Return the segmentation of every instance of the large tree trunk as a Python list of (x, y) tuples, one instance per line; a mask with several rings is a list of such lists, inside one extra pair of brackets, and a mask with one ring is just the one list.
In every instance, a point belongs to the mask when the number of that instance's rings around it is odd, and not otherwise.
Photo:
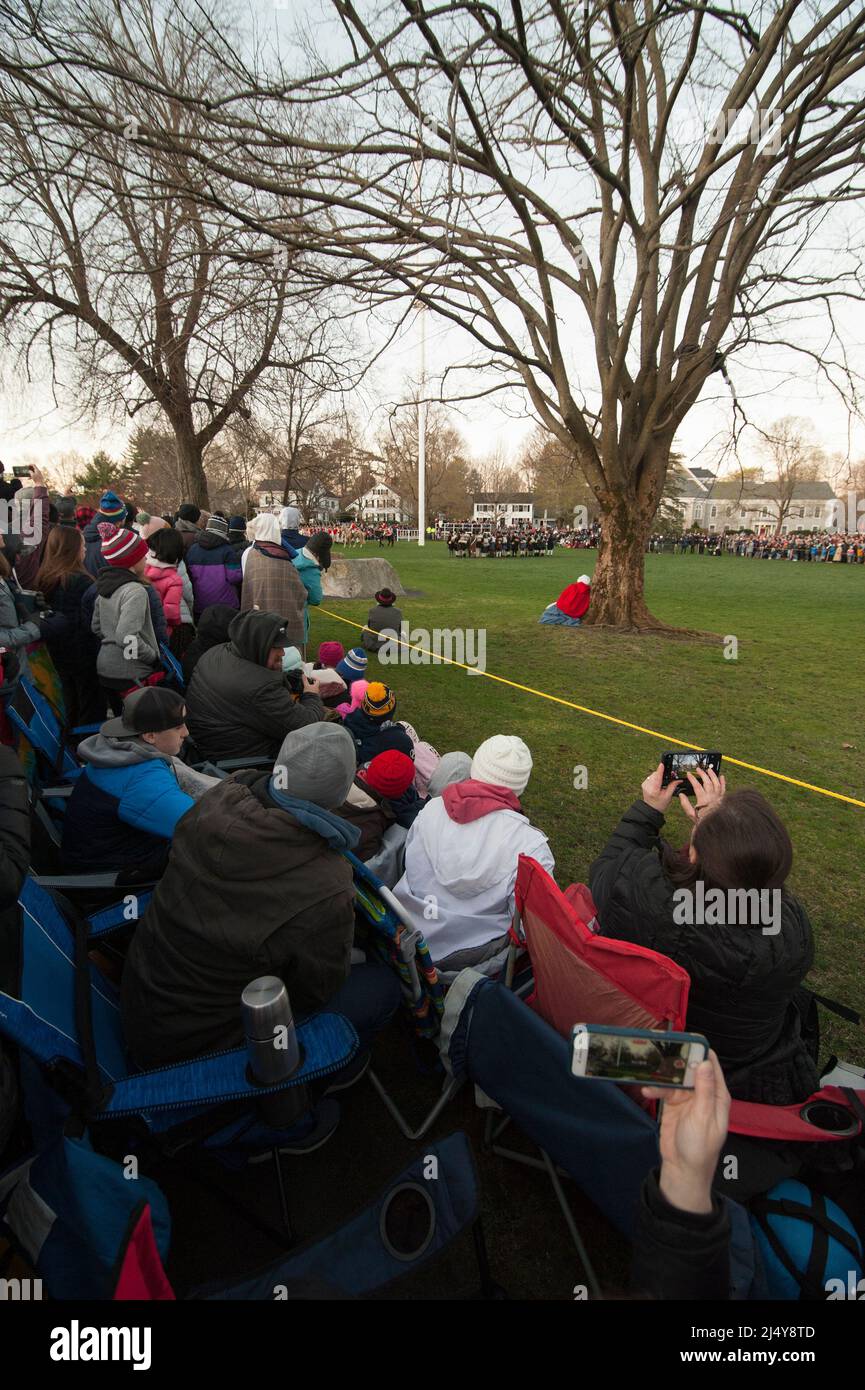
[(644, 563), (646, 543), (651, 524), (640, 519), (637, 509), (621, 501), (601, 514), (601, 539), (592, 581), (590, 609), (583, 622), (590, 626), (608, 626), (628, 630), (662, 630), (665, 625), (655, 618), (647, 608), (644, 597)]
[(203, 509), (209, 509), (209, 499), (208, 486), (202, 459), (203, 449), (191, 425), (184, 422), (172, 421), (175, 436), (181, 496), (181, 502), (191, 502)]

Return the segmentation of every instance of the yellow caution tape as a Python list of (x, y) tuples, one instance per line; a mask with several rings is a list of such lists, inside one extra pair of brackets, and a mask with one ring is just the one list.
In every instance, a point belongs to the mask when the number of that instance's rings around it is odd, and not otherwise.
[[(451, 664), (517, 690), (661, 740), (669, 745), (677, 745), (698, 751), (705, 751), (703, 746), (648, 728), (525, 685), (518, 683), (447, 657), (437, 655), (420, 646), (414, 645), (399, 638), (388, 638), (408, 649), (422, 653), (438, 664)], [(865, 809), (865, 801), (854, 798), (730, 756), (724, 753), (725, 762), (810, 791)], [(319, 607), (316, 611), (361, 630), (369, 630), (365, 624), (354, 622), (341, 615)]]

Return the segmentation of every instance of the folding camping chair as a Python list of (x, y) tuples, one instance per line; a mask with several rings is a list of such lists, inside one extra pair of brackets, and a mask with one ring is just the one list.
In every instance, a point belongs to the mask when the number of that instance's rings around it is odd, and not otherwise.
[[(367, 945), (388, 967), (396, 971), (402, 987), (405, 1008), (416, 1036), (422, 1039), (434, 1040), (438, 1037), (444, 1005), (444, 991), (422, 933), (408, 919), (392, 892), (354, 855), (347, 851), (346, 856), (352, 865), (356, 892), (356, 910), (367, 928)], [(445, 1078), (441, 1096), (417, 1128), (412, 1129), (375, 1072), (371, 1068), (367, 1075), (397, 1125), (406, 1138), (414, 1140), (424, 1135), (459, 1088), (452, 1079)]]
[(88, 924), (81, 918), (73, 923), (46, 891), (28, 877), (21, 892), (22, 926), (20, 998), (0, 993), (0, 1032), (30, 1058), (24, 1089), (32, 1088), (31, 1125), (36, 1141), (52, 1138), (72, 1111), (92, 1123), (115, 1127), (123, 1140), (136, 1145), (143, 1135), (162, 1156), (173, 1157), (197, 1144), (212, 1152), (237, 1142), (273, 1154), (284, 1223), (290, 1233), (279, 1149), (291, 1136), (255, 1121), (255, 1102), (338, 1071), (357, 1052), (358, 1038), (353, 1026), (341, 1015), (322, 1013), (297, 1026), (303, 1062), (287, 1081), (270, 1087), (257, 1087), (248, 1077), (245, 1047), (205, 1055), (188, 1062), (139, 1072), (127, 1060), (121, 1025), (119, 993), (88, 961)]
[[(520, 856), (516, 888), (515, 936), (525, 941), (533, 970), (534, 987), (526, 1003), (564, 1038), (569, 1039), (574, 1022), (677, 1031), (685, 1028), (690, 981), (686, 971), (665, 956), (635, 944), (602, 937), (585, 922), (584, 916), (597, 926), (597, 915), (587, 889), (562, 892), (542, 867), (527, 856)], [(826, 1143), (846, 1140), (861, 1132), (860, 1103), (836, 1087), (824, 1087), (800, 1105), (780, 1107), (732, 1101), (729, 1131), (747, 1138)], [(505, 1120), (493, 1134), (490, 1117), (486, 1128), (495, 1153), (537, 1167), (536, 1161), (495, 1144)], [(826, 1120), (835, 1120), (834, 1129), (825, 1128)], [(551, 1171), (546, 1157), (542, 1166)]]
[(85, 734), (97, 731), (99, 725), (85, 726), (66, 731), (51, 704), (26, 677), (21, 677), (9, 690), (6, 706), (6, 713), (11, 725), (33, 747), (36, 765), (32, 770), (32, 780), (38, 785), (72, 783), (81, 773), (81, 765), (68, 744), (68, 734)]

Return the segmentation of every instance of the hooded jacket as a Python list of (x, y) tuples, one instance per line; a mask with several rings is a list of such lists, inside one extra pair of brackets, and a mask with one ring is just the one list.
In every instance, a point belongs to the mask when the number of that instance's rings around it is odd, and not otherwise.
[(107, 518), (97, 513), (82, 531), (85, 541), (85, 556), (84, 561), (85, 567), (95, 580), (101, 570), (109, 567), (102, 554), (101, 545), (102, 539), (98, 530), (98, 524)]
[(203, 531), (185, 553), (185, 561), (192, 584), (194, 596), (194, 617), (196, 621), (204, 609), (214, 604), (224, 604), (238, 609), (240, 605), (239, 593), (242, 577), (242, 572), (238, 555), (230, 541), (213, 532)]
[(133, 736), (127, 739), (107, 738), (100, 733), (84, 740), (78, 747), (78, 756), (85, 766), (68, 800), (63, 827), (62, 856), (67, 869), (85, 871), (152, 868), (157, 875), (163, 869), (177, 821), (194, 805), (194, 799), (181, 788), (174, 760), (156, 749), (150, 744)]
[[(455, 953), (481, 949), (507, 932), (514, 912), (514, 890), (520, 853), (531, 856), (552, 875), (555, 864), (546, 836), (528, 822), (515, 795), (506, 789), (469, 779), (446, 787), (442, 795), (427, 802), (409, 830), (405, 848), (405, 871), (394, 890), (395, 896), (424, 935), (435, 963)], [(429, 902), (435, 904), (435, 915), (429, 916)]]
[(167, 629), (170, 636), (173, 631), (183, 620), (181, 609), (183, 594), (183, 582), (176, 566), (153, 557), (149, 559), (145, 573), (148, 581), (158, 595), (164, 611)]
[(228, 628), (237, 614), (236, 610), (225, 605), (213, 605), (202, 613), (197, 626), (195, 637), (181, 659), (185, 687), (189, 686), (196, 664), (203, 653), (215, 646), (224, 643), (228, 637)]
[(122, 985), (122, 1016), (127, 1041), (138, 1064), (147, 1068), (242, 1044), (240, 997), (247, 983), (262, 975), (276, 975), (284, 979), (295, 1016), (322, 1008), (348, 977), (354, 925), (354, 889), (350, 863), (315, 832), (273, 803), (267, 792), (268, 777), (249, 770), (221, 782), (178, 824), (169, 865), (135, 934), (126, 961)]
[(190, 732), (202, 757), (214, 760), (232, 757), (276, 757), (285, 735), (292, 730), (322, 720), (326, 713), (319, 697), (306, 693), (296, 700), (281, 670), (269, 671), (266, 662), (284, 620), (277, 613), (253, 611), (236, 615), (229, 628), (229, 641), (211, 648), (198, 659), (187, 694)]
[(344, 718), (343, 723), (353, 738), (357, 749), (357, 760), (359, 766), (369, 762), (379, 753), (393, 748), (413, 757), (414, 746), (410, 737), (403, 728), (391, 719), (383, 719), (370, 716), (359, 707)]
[(667, 876), (660, 857), (660, 831), (665, 819), (660, 812), (639, 800), (627, 812), (589, 872), (589, 882), (604, 935), (642, 945), (666, 955), (687, 970), (691, 979), (687, 1019), (688, 1028), (705, 1034), (719, 1057), (731, 1094), (736, 1098), (783, 1106), (805, 1098), (817, 1087), (819, 1077), (800, 1034), (800, 1016), (792, 998), (813, 963), (814, 950), (810, 924), (802, 904), (784, 891), (779, 932), (764, 933), (759, 926), (678, 924), (676, 920), (675, 884)]
[(274, 543), (257, 541), (245, 554), (245, 564), (241, 602), (242, 610), (258, 609), (280, 614), (287, 625), (287, 636), (290, 644), (301, 646), (305, 643), (305, 619), (306, 589), (289, 555), (281, 546)]
[(303, 612), (304, 630), (304, 643), (308, 640), (309, 628), (309, 606), (317, 606), (321, 604), (323, 593), (321, 571), (318, 561), (302, 549), (294, 558), (292, 562), (306, 590), (306, 598)]
[(102, 681), (125, 681), (129, 686), (148, 676), (162, 664), (148, 596), (153, 590), (130, 570), (107, 567), (100, 572), (95, 584), (96, 596), (91, 629), (101, 641), (97, 662), (97, 671)]

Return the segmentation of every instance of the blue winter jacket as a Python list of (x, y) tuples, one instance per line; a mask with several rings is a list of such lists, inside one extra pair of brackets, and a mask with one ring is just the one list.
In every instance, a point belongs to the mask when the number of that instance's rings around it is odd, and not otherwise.
[(157, 877), (164, 869), (176, 823), (195, 803), (180, 787), (171, 760), (142, 740), (106, 738), (101, 733), (84, 740), (76, 750), (85, 767), (70, 796), (64, 819), (62, 855), (66, 868), (85, 871), (146, 870)]

